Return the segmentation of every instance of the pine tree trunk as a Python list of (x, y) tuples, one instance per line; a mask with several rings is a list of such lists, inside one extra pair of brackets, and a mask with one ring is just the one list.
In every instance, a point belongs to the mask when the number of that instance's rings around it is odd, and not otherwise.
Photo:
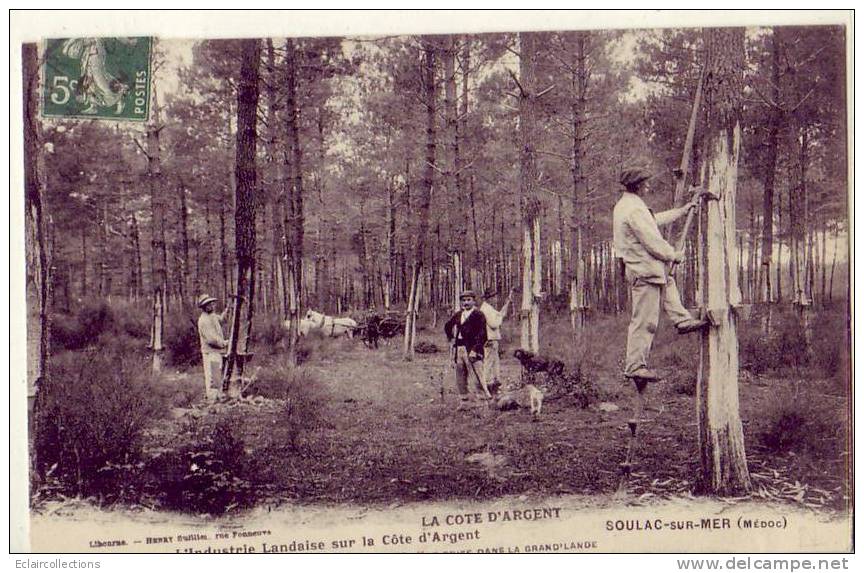
[(300, 113), (297, 98), (297, 76), (298, 70), (297, 51), (294, 39), (288, 38), (285, 45), (286, 53), (286, 91), (287, 135), (290, 152), (291, 171), (293, 178), (293, 183), (291, 197), (291, 243), (292, 251), (291, 262), (295, 279), (296, 292), (294, 296), (298, 298), (298, 308), (302, 306), (304, 301), (301, 296), (303, 280), (304, 230), (302, 155), (302, 148), (299, 137)]
[(222, 295), (225, 299), (227, 305), (227, 298), (230, 293), (230, 288), (229, 284), (230, 278), (228, 245), (226, 223), (226, 212), (227, 206), (225, 201), (220, 201), (220, 211), (219, 215), (220, 229), (220, 260), (222, 285)]
[(583, 204), (585, 196), (584, 153), (583, 149), (587, 95), (589, 72), (586, 65), (586, 48), (590, 38), (589, 32), (573, 32), (570, 81), (571, 85), (571, 117), (573, 133), (572, 144), (572, 162), (570, 167), (572, 179), (572, 200), (570, 234), (570, 309), (571, 325), (574, 335), (574, 351), (577, 362), (582, 358), (588, 306), (587, 291), (587, 279), (584, 249), (584, 227), (585, 209)]
[(387, 295), (385, 298), (385, 309), (389, 310), (390, 306), (393, 302), (396, 295), (395, 291), (397, 268), (396, 233), (396, 220), (397, 216), (396, 191), (394, 183), (391, 179), (388, 183), (388, 209), (387, 234), (388, 256), (387, 289)]
[(535, 353), (539, 352), (539, 298), (541, 294), (541, 280), (540, 207), (536, 192), (537, 177), (536, 166), (536, 112), (535, 108), (536, 92), (535, 62), (536, 58), (536, 33), (520, 33), (520, 70), (519, 79), (521, 92), (519, 103), (520, 167), (520, 200), (522, 215), (522, 246), (523, 266), (522, 270), (521, 341), (522, 348)]
[(98, 238), (98, 291), (100, 298), (109, 298), (110, 294), (108, 287), (108, 260), (109, 254), (107, 224), (107, 206), (103, 203), (98, 209), (97, 240)]
[(794, 250), (792, 260), (793, 294), (793, 304), (805, 342), (805, 351), (809, 356), (812, 346), (812, 308), (811, 253), (809, 237), (810, 223), (810, 214), (807, 181), (807, 175), (809, 164), (809, 131), (804, 125), (798, 139), (798, 179), (793, 199), (790, 188), (790, 220)]
[(278, 107), (277, 94), (278, 76), (275, 61), (275, 50), (271, 39), (266, 39), (268, 75), (269, 81), (265, 84), (267, 97), (267, 154), (266, 159), (271, 168), (275, 168), (275, 184), (270, 194), (271, 199), (268, 208), (270, 213), (271, 253), (271, 286), (275, 300), (275, 308), (281, 322), (288, 319), (287, 308), (287, 296), (285, 290), (286, 281), (285, 276), (283, 240), (284, 231), (282, 210), (285, 188), (285, 166), (277, 152), (281, 143), (280, 139), (281, 131), (278, 127), (277, 111)]
[[(772, 108), (766, 147), (765, 170), (763, 186), (762, 268), (763, 266), (764, 285), (759, 285), (761, 300), (767, 303), (772, 303), (771, 271), (774, 243), (773, 239), (774, 195), (779, 133), (784, 121), (783, 114), (783, 108), (778, 105)], [(780, 66), (782, 46), (779, 29), (775, 28), (772, 34), (771, 44), (772, 48), (771, 64), (772, 76), (772, 97), (774, 102), (780, 102)]]
[(130, 282), (128, 288), (128, 295), (131, 300), (137, 302), (140, 292), (140, 286), (142, 281), (141, 266), (140, 239), (137, 221), (137, 218), (134, 213), (130, 215), (129, 228), (130, 249), (131, 253), (130, 278)]
[(228, 385), (236, 383), (232, 376), (236, 368), (237, 379), (242, 376), (249, 351), (255, 296), (255, 286), (256, 206), (255, 195), (257, 188), (256, 156), (257, 138), (256, 134), (259, 91), (259, 72), (260, 44), (258, 40), (241, 40), (241, 58), (240, 77), (237, 92), (237, 121), (235, 175), (236, 186), (235, 197), (235, 242), (237, 269), (236, 295), (230, 333), (228, 357), (223, 375), (223, 389), (231, 389)]
[(151, 268), (152, 308), (151, 333), (149, 347), (152, 351), (152, 370), (155, 375), (162, 371), (162, 354), (164, 350), (164, 325), (166, 308), (167, 282), (166, 265), (167, 257), (165, 239), (165, 214), (166, 208), (162, 182), (160, 147), (160, 132), (162, 127), (159, 123), (159, 110), (157, 96), (154, 88), (153, 93), (152, 119), (147, 128), (147, 172), (150, 190), (152, 215), (151, 228)]
[(456, 72), (455, 68), (456, 54), (458, 49), (456, 36), (452, 35), (446, 40), (447, 46), (441, 51), (444, 69), (444, 85), (445, 99), (444, 104), (446, 153), (447, 157), (445, 181), (448, 197), (455, 208), (451, 210), (450, 217), (458, 217), (450, 223), (450, 233), (447, 239), (450, 248), (459, 250), (463, 248), (468, 227), (467, 221), (470, 211), (462, 192), (461, 167), (461, 159), (459, 151), (459, 129)]
[(83, 300), (89, 295), (88, 288), (88, 283), (87, 268), (88, 264), (87, 253), (87, 230), (86, 223), (83, 223), (81, 229), (81, 251), (82, 255), (81, 266), (81, 288), (80, 295)]
[(705, 34), (705, 97), (707, 131), (704, 148), (706, 152), (702, 177), (707, 189), (720, 200), (704, 202), (699, 215), (700, 246), (699, 297), (701, 305), (712, 321), (712, 326), (703, 332), (700, 347), (700, 365), (697, 378), (697, 413), (701, 470), (701, 485), (704, 490), (715, 494), (732, 495), (748, 492), (751, 486), (744, 446), (744, 437), (739, 411), (738, 379), (737, 308), (742, 303), (734, 257), (736, 229), (735, 213), (738, 161), (741, 144), (740, 121), (744, 63), (744, 29), (706, 29)]
[(413, 361), (416, 332), (416, 319), (419, 308), (421, 273), (429, 228), (429, 214), (435, 166), (436, 136), (435, 120), (436, 116), (436, 89), (435, 84), (436, 50), (433, 39), (425, 38), (423, 42), (424, 61), (423, 72), (423, 86), (426, 111), (426, 153), (422, 184), (417, 202), (419, 221), (416, 238), (415, 253), (408, 307), (406, 314), (406, 323), (404, 339), (404, 359)]
[[(41, 131), (38, 118), (40, 81), (37, 44), (25, 43), (22, 47), (23, 73), (24, 174), (25, 202), (24, 233), (25, 237), (27, 325), (26, 332), (28, 400), (28, 423), (31, 439), (37, 439), (40, 429), (38, 421), (45, 395), (50, 393), (49, 359), (50, 355), (51, 267), (47, 209), (42, 173), (41, 156)], [(38, 448), (31, 448), (31, 462), (41, 479), (43, 470), (36, 456)]]
[(821, 295), (820, 297), (822, 306), (824, 307), (827, 301), (826, 290), (827, 283), (826, 279), (827, 263), (827, 221), (823, 221), (821, 237), (821, 246), (820, 244), (821, 251), (819, 265), (818, 267), (821, 272)]
[(834, 244), (831, 267), (828, 290), (829, 301), (833, 301), (833, 288), (835, 271), (837, 259), (837, 255), (839, 238), (839, 223), (835, 223), (834, 240)]
[(179, 212), (181, 251), (178, 288), (181, 298), (181, 305), (191, 317), (192, 315), (188, 292), (188, 279), (190, 271), (189, 251), (188, 211), (186, 191), (182, 178), (178, 180)]
[[(776, 271), (775, 277), (776, 287), (776, 296), (773, 300), (779, 303), (782, 299), (782, 272), (781, 268), (782, 254), (782, 239), (778, 241), (778, 245), (777, 249), (778, 253), (777, 261), (775, 269)], [(782, 214), (782, 197), (781, 195), (777, 203), (777, 207), (778, 233), (782, 231), (782, 225), (783, 221)]]
[(453, 277), (452, 292), (453, 310), (457, 311), (461, 308), (460, 299), (461, 294), (465, 288), (465, 284), (463, 264), (463, 259), (461, 253), (457, 251), (452, 253)]

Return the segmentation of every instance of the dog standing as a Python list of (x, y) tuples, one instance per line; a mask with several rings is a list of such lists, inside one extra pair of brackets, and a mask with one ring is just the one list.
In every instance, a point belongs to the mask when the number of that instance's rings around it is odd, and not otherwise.
[(542, 408), (544, 393), (537, 384), (537, 375), (545, 372), (547, 379), (562, 375), (565, 367), (562, 361), (540, 356), (522, 349), (516, 349), (513, 356), (520, 362), (523, 372), (524, 387), (528, 391), (531, 413), (535, 419), (539, 418)]

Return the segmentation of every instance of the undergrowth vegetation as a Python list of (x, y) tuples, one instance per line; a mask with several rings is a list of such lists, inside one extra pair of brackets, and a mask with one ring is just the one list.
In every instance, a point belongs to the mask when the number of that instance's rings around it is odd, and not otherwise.
[[(166, 325), (166, 368), (160, 375), (152, 375), (146, 314), (131, 305), (85, 304), (74, 314), (58, 316), (54, 323), (51, 377), (39, 399), (34, 448), (40, 478), (34, 497), (82, 496), (101, 504), (132, 504), (214, 515), (255, 505), (266, 495), (334, 500), (365, 495), (352, 476), (384, 480), (370, 498), (385, 499), (389, 487), (415, 495), (398, 472), (411, 465), (415, 450), (436, 461), (423, 470), (438, 476), (438, 465), (450, 467), (460, 492), (476, 491), (475, 476), (448, 441), (469, 435), (474, 448), (490, 447), (522, 452), (533, 447), (536, 432), (560, 445), (579, 438), (567, 433), (567, 423), (595, 411), (586, 407), (600, 401), (616, 401), (625, 416), (632, 391), (621, 375), (628, 315), (592, 315), (581, 360), (574, 359), (572, 330), (566, 317), (541, 323), (541, 355), (565, 362), (564, 375), (546, 381), (560, 399), (548, 405), (556, 424), (521, 426), (526, 420), (512, 413), (485, 413), (478, 419), (451, 411), (437, 381), (447, 355), (418, 352), (414, 363), (403, 362), (400, 343), (372, 351), (359, 340), (331, 339), (314, 332), (298, 342), (298, 366), (288, 365), (280, 321), (262, 318), (253, 342), (255, 379), (238, 409), (203, 405), (198, 338), (191, 320), (180, 314), (170, 316)], [(848, 325), (844, 308), (821, 310), (811, 318), (810, 349), (796, 314), (776, 311), (767, 335), (758, 316), (739, 322), (742, 410), (749, 453), (795, 459), (794, 471), (813, 476), (826, 463), (837, 463), (847, 451), (845, 405), (849, 387)], [(699, 335), (680, 336), (662, 320), (650, 359), (666, 380), (650, 390), (659, 399), (691, 413), (699, 354)], [(578, 442), (585, 456), (614, 463), (617, 426), (609, 427), (603, 442)], [(518, 343), (518, 326), (509, 322), (500, 348), (506, 376), (518, 380), (518, 366), (511, 356)], [(418, 332), (421, 349), (445, 343), (440, 328), (428, 326)], [(533, 451), (529, 457), (544, 467), (557, 464), (554, 451)], [(429, 420), (443, 428), (440, 443), (429, 444)], [(482, 446), (490, 422), (498, 433), (492, 445)], [(522, 485), (496, 484), (494, 491), (516, 493)], [(571, 473), (574, 481), (593, 473), (581, 470)], [(671, 423), (682, 424), (691, 418), (679, 415)], [(521, 477), (525, 487), (537, 487), (536, 482)]]

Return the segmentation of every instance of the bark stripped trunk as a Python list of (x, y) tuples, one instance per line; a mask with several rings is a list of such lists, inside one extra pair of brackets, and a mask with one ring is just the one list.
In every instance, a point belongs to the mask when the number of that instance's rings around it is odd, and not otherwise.
[(166, 266), (167, 257), (165, 239), (165, 199), (162, 187), (162, 180), (159, 136), (162, 128), (159, 124), (159, 110), (157, 96), (154, 87), (153, 94), (152, 119), (147, 128), (147, 173), (150, 191), (152, 216), (151, 227), (151, 262), (152, 314), (150, 342), (148, 346), (152, 351), (152, 370), (155, 375), (162, 371), (162, 354), (164, 350), (164, 322), (165, 318), (167, 281)]
[(188, 211), (185, 185), (182, 179), (178, 179), (177, 187), (179, 198), (180, 245), (180, 254), (178, 278), (178, 290), (181, 300), (182, 306), (190, 317), (193, 315), (188, 299), (188, 278), (190, 270), (189, 259)]
[(299, 337), (300, 310), (302, 305), (304, 220), (303, 209), (302, 151), (299, 139), (299, 111), (297, 101), (297, 51), (294, 39), (286, 38), (285, 46), (286, 130), (287, 139), (284, 161), (291, 177), (286, 188), (286, 207), (285, 244), (288, 261), (288, 272), (286, 288), (288, 295), (289, 334), (288, 340), (290, 361), (296, 362), (296, 348)]
[(107, 207), (104, 203), (107, 200), (104, 197), (99, 200), (104, 204), (97, 208), (98, 272), (98, 291), (100, 298), (107, 299), (110, 303), (110, 283), (108, 269), (109, 252), (108, 239)]
[(453, 310), (457, 311), (461, 308), (460, 299), (460, 295), (465, 288), (465, 284), (463, 264), (463, 259), (462, 254), (458, 251), (452, 252), (453, 277), (452, 292)]
[(461, 191), (461, 180), (460, 175), (461, 161), (459, 151), (458, 108), (456, 84), (456, 72), (455, 65), (457, 48), (457, 41), (455, 36), (450, 36), (447, 41), (447, 46), (441, 51), (444, 68), (444, 105), (446, 153), (447, 159), (445, 181), (447, 195), (455, 209), (451, 210), (451, 216), (458, 212), (456, 220), (450, 222), (450, 232), (447, 238), (450, 249), (455, 249), (464, 244), (468, 226), (467, 225), (468, 206)]
[(792, 248), (791, 254), (792, 301), (805, 342), (805, 351), (809, 354), (812, 347), (812, 263), (809, 237), (810, 221), (810, 213), (807, 182), (807, 174), (809, 166), (809, 149), (810, 145), (808, 128), (805, 124), (800, 129), (797, 140), (798, 146), (798, 181), (790, 190), (790, 221)]
[(260, 50), (259, 40), (242, 40), (240, 78), (237, 93), (237, 125), (235, 171), (236, 190), (235, 195), (235, 242), (237, 265), (236, 295), (229, 341), (228, 357), (223, 375), (223, 389), (228, 389), (236, 365), (238, 377), (242, 376), (248, 354), (254, 308), (255, 280), (255, 247), (256, 243), (255, 214), (255, 193), (257, 188), (256, 155), (256, 133), (259, 92), (258, 82)]
[(302, 303), (302, 298), (299, 294), (303, 279), (304, 229), (302, 158), (302, 149), (299, 137), (300, 113), (297, 98), (297, 72), (298, 68), (297, 51), (294, 40), (288, 38), (286, 42), (286, 86), (287, 94), (286, 101), (288, 140), (291, 147), (291, 154), (290, 158), (293, 181), (291, 200), (292, 207), (291, 211), (292, 221), (291, 233), (292, 243), (292, 262), (297, 289), (298, 300)]
[(86, 298), (88, 295), (88, 283), (87, 268), (88, 264), (87, 253), (87, 229), (86, 223), (81, 226), (81, 251), (82, 255), (81, 266), (81, 288), (80, 295), (82, 299)]
[(780, 99), (780, 66), (782, 46), (779, 29), (775, 29), (772, 34), (771, 47), (771, 74), (772, 78), (771, 95), (774, 105), (772, 109), (768, 135), (766, 142), (767, 152), (765, 163), (765, 171), (763, 187), (763, 209), (761, 278), (758, 287), (758, 298), (767, 303), (763, 319), (763, 330), (766, 334), (770, 332), (773, 296), (771, 277), (771, 269), (773, 261), (774, 237), (773, 229), (774, 213), (774, 195), (779, 134), (784, 121), (784, 109), (779, 105)]
[(133, 259), (131, 273), (132, 278), (129, 295), (132, 300), (137, 302), (141, 294), (141, 290), (143, 279), (139, 229), (136, 215), (133, 213), (130, 217), (130, 239)]
[[(50, 379), (48, 371), (50, 351), (49, 344), (51, 293), (51, 268), (47, 210), (40, 161), (40, 142), (41, 132), (38, 120), (39, 77), (37, 44), (27, 43), (22, 46), (23, 73), (24, 173), (25, 203), (24, 231), (25, 237), (27, 325), (26, 332), (28, 401), (28, 422), (31, 438), (36, 439), (39, 431), (38, 417), (44, 400), (39, 399), (49, 392)], [(35, 455), (39, 448), (32, 448), (31, 462), (41, 478), (42, 469)]]
[(739, 411), (738, 381), (737, 308), (741, 303), (735, 258), (736, 236), (735, 206), (736, 200), (737, 170), (741, 140), (740, 120), (744, 62), (744, 29), (707, 29), (704, 34), (706, 59), (705, 103), (706, 113), (705, 161), (702, 168), (703, 185), (720, 200), (703, 202), (699, 216), (699, 298), (701, 305), (712, 321), (712, 326), (703, 332), (700, 347), (700, 365), (697, 380), (697, 414), (703, 489), (714, 494), (732, 495), (748, 492), (751, 486), (744, 446), (744, 437)]
[(835, 222), (833, 241), (833, 253), (830, 274), (828, 289), (828, 295), (829, 301), (833, 301), (833, 288), (836, 264), (839, 239), (839, 222)]
[(220, 238), (220, 258), (222, 290), (222, 295), (225, 299), (227, 305), (227, 298), (230, 292), (229, 259), (226, 224), (226, 210), (228, 206), (224, 200), (220, 202), (219, 210)]
[(392, 303), (395, 297), (395, 289), (397, 266), (396, 235), (396, 220), (397, 216), (396, 193), (394, 182), (391, 179), (388, 183), (388, 217), (387, 226), (388, 230), (387, 234), (388, 256), (387, 286), (384, 304), (386, 310), (389, 310)]
[(537, 39), (535, 33), (520, 33), (520, 70), (519, 79), (521, 94), (519, 103), (520, 163), (520, 199), (522, 215), (522, 249), (523, 261), (522, 276), (521, 333), (520, 341), (522, 348), (535, 353), (539, 352), (539, 302), (542, 280), (540, 232), (540, 206), (536, 194), (536, 184), (537, 180), (535, 139), (536, 121), (535, 113), (536, 87), (535, 67)]
[(404, 339), (404, 358), (409, 361), (413, 360), (416, 335), (416, 321), (419, 307), (422, 269), (429, 227), (429, 210), (431, 199), (435, 165), (436, 137), (435, 119), (436, 113), (436, 93), (435, 84), (436, 50), (433, 39), (427, 37), (423, 42), (424, 63), (423, 68), (423, 84), (426, 112), (426, 153), (422, 184), (417, 197), (417, 205), (419, 220), (416, 239), (414, 263), (412, 269)]
[(465, 151), (464, 143), (468, 136), (469, 89), (470, 52), (471, 36), (464, 36), (462, 40), (462, 47), (460, 61), (462, 80), (462, 97), (457, 127), (457, 161), (456, 184), (458, 189), (463, 189), (467, 174), (468, 188), (468, 197), (470, 205), (474, 247), (473, 256), (473, 267), (476, 268), (479, 263), (481, 247), (479, 236), (476, 208), (475, 183), (474, 175), (470, 173), (470, 167), (463, 167), (461, 158)]
[[(776, 296), (773, 300), (777, 302), (782, 301), (782, 272), (781, 268), (782, 254), (782, 240), (778, 240), (778, 255), (775, 270)], [(777, 202), (777, 212), (778, 232), (782, 230), (783, 219), (782, 212), (782, 195)]]
[(585, 261), (583, 239), (583, 222), (585, 215), (583, 200), (585, 193), (585, 178), (583, 168), (583, 142), (585, 138), (584, 130), (589, 74), (586, 64), (586, 46), (589, 32), (575, 32), (574, 45), (571, 64), (571, 108), (573, 135), (572, 146), (572, 208), (570, 230), (571, 236), (570, 283), (570, 305), (571, 325), (574, 335), (574, 349), (578, 362), (582, 358), (588, 306)]
[(267, 153), (266, 160), (271, 167), (275, 168), (276, 174), (269, 207), (270, 215), (271, 251), (271, 278), (270, 283), (275, 295), (276, 309), (280, 320), (287, 320), (287, 297), (285, 291), (285, 279), (283, 249), (283, 239), (282, 202), (284, 194), (284, 179), (285, 175), (284, 164), (278, 158), (279, 135), (277, 111), (278, 106), (277, 97), (277, 88), (278, 76), (276, 72), (275, 51), (271, 38), (266, 40), (267, 51), (268, 81), (266, 85), (267, 103)]

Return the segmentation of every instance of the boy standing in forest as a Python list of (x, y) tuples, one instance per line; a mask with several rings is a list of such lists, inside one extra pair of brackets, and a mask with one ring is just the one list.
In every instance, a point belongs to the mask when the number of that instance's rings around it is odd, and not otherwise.
[(660, 377), (648, 367), (648, 360), (659, 319), (659, 309), (661, 304), (680, 334), (696, 331), (706, 326), (706, 321), (694, 319), (682, 304), (674, 279), (668, 272), (668, 264), (684, 260), (684, 251), (677, 251), (661, 236), (658, 226), (672, 223), (697, 205), (699, 193), (695, 193), (692, 201), (682, 207), (654, 215), (642, 199), (647, 187), (645, 183), (654, 176), (641, 166), (623, 170), (619, 183), (625, 188), (613, 211), (613, 240), (616, 254), (623, 259), (626, 279), (630, 285), (632, 300), (632, 311), (628, 334), (624, 373), (626, 377), (655, 381)]
[(483, 301), (479, 309), (486, 321), (486, 330), (487, 338), (484, 355), (484, 378), (491, 393), (495, 393), (501, 387), (500, 376), (500, 359), (499, 348), (502, 337), (501, 332), (501, 325), (507, 315), (513, 292), (511, 291), (500, 311), (495, 309), (488, 301), (498, 294), (488, 290), (483, 296)]
[(223, 314), (216, 314), (215, 309), (217, 299), (209, 295), (205, 294), (198, 298), (198, 305), (202, 310), (197, 323), (202, 355), (202, 361), (204, 372), (205, 398), (209, 400), (216, 398), (220, 389), (213, 387), (214, 381), (221, 384), (222, 360), (224, 352), (228, 346), (223, 333), (221, 323), (227, 315), (227, 306)]
[(472, 374), (479, 387), (483, 389), (486, 397), (491, 398), (483, 374), (484, 347), (486, 342), (487, 333), (485, 316), (476, 307), (476, 293), (471, 290), (466, 290), (460, 294), (461, 310), (457, 311), (444, 325), (444, 330), (448, 341), (451, 345), (451, 358), (455, 363), (457, 390), (461, 398), (460, 410), (469, 397), (468, 380)]

